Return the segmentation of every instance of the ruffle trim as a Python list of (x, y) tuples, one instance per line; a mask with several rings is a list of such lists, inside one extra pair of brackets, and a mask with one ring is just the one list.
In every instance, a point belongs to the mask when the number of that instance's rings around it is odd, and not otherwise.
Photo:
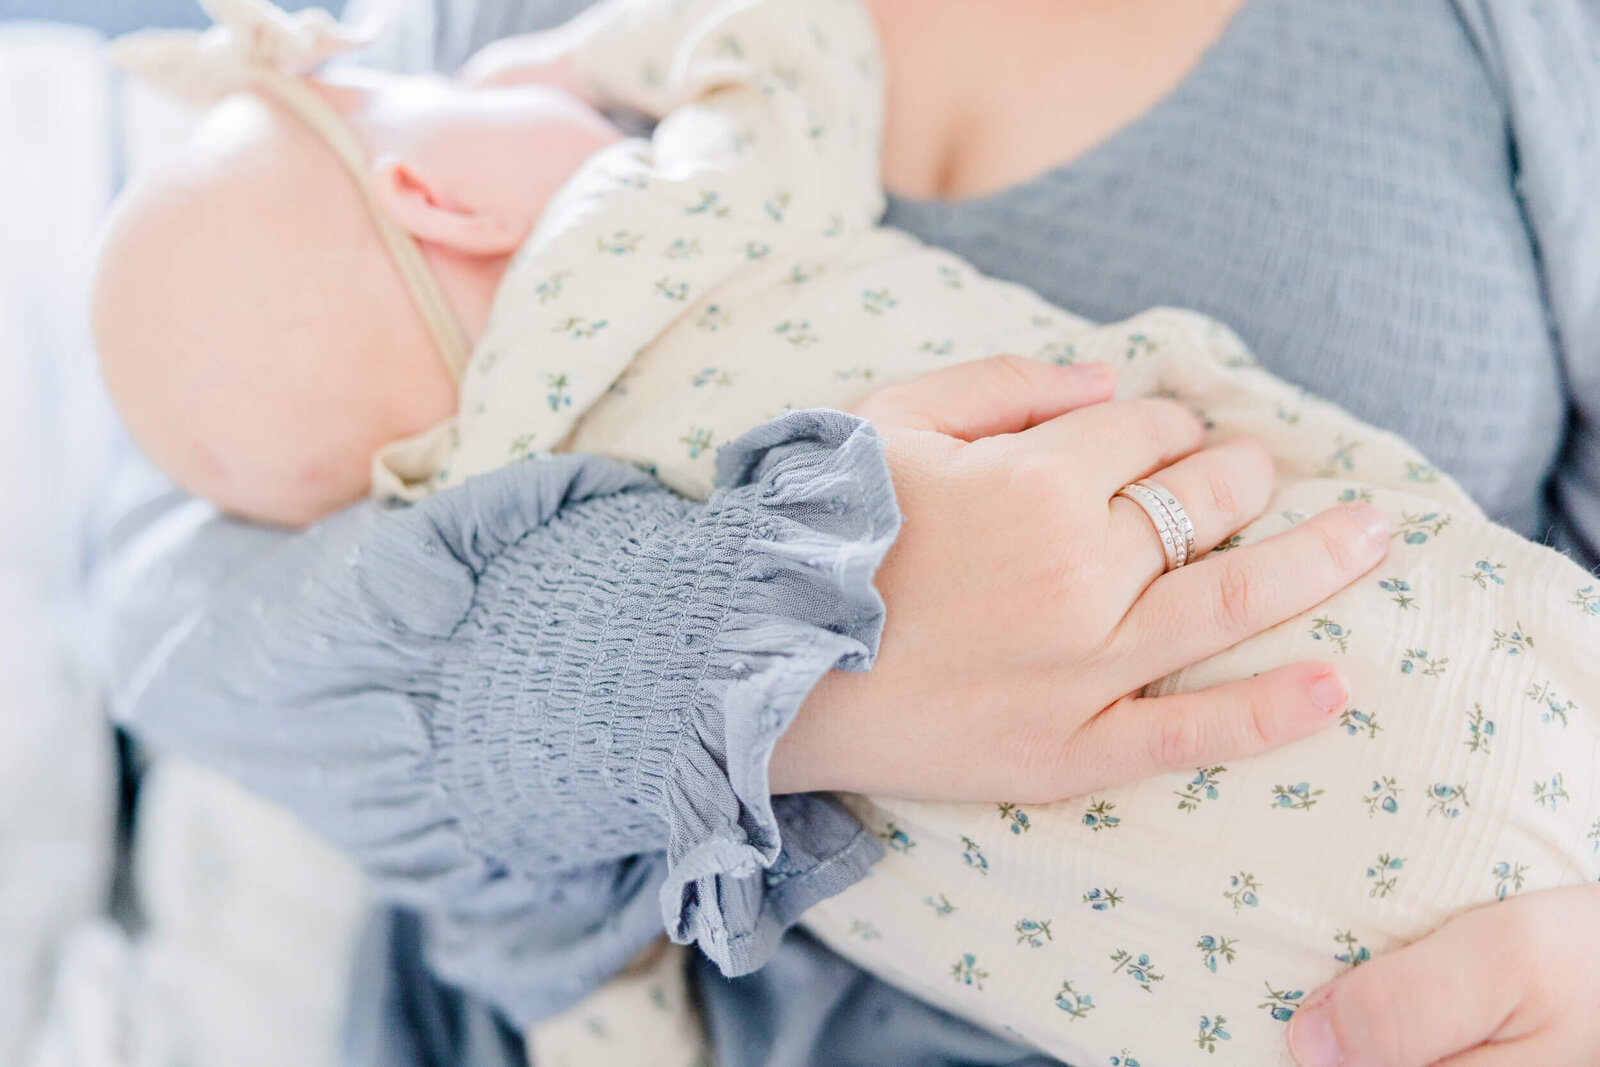
[[(781, 417), (729, 444), (718, 457), (719, 490), (708, 504), (706, 519), (747, 530), (725, 620), (714, 635), (701, 694), (708, 714), (695, 716), (702, 738), (707, 750), (724, 753), (725, 781), (705, 780), (696, 762), (679, 762), (670, 787), (689, 798), (731, 789), (732, 818), (716, 827), (674, 817), (668, 876), (660, 892), (668, 933), (682, 943), (696, 942), (728, 974), (744, 973), (763, 963), (784, 928), (809, 904), (857, 880), (879, 853), (875, 841), (855, 827), (845, 846), (823, 862), (834, 877), (804, 877), (785, 887), (785, 915), (775, 916), (764, 879), (783, 847), (767, 777), (772, 751), (814, 685), (832, 669), (867, 670), (876, 654), (886, 611), (872, 580), (902, 523), (881, 439), (866, 422), (829, 411), (799, 411)], [(668, 803), (674, 814), (694, 811), (695, 804)], [(799, 893), (807, 884), (824, 886), (815, 895)]]
[[(522, 878), (595, 868), (667, 846), (667, 873), (659, 895), (665, 928), (678, 942), (695, 942), (730, 975), (759, 967), (800, 911), (860, 878), (881, 852), (831, 798), (815, 797), (797, 845), (807, 865), (783, 878), (768, 877), (783, 848), (767, 775), (772, 750), (816, 682), (832, 669), (866, 670), (877, 652), (885, 610), (871, 581), (899, 530), (900, 518), (881, 440), (867, 422), (835, 411), (791, 412), (728, 445), (719, 458), (720, 488), (703, 509), (672, 497), (629, 468), (561, 456), (485, 476), (409, 509), (370, 543), (356, 569), (361, 606), (384, 660), (407, 659), (418, 676), (407, 688), (427, 740), (388, 761), (382, 799), (402, 840), (368, 843), (367, 860), (402, 869), (430, 856), (430, 877), (460, 911), (496, 910), (527, 891)], [(599, 937), (620, 957), (628, 941), (613, 929)], [(537, 529), (537, 553), (520, 548)]]

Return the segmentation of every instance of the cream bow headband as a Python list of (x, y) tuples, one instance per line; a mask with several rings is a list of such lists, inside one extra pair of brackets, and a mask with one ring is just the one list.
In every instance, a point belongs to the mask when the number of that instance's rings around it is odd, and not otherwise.
[(301, 79), (330, 59), (374, 41), (382, 25), (344, 26), (320, 8), (290, 15), (266, 0), (198, 0), (216, 24), (208, 31), (144, 31), (114, 41), (110, 57), (119, 68), (162, 92), (198, 106), (209, 105), (234, 92), (250, 90), (267, 93), (297, 115), (329, 146), (351, 175), (453, 379), (459, 382), (470, 353), (458, 319), (416, 241), (383, 211), (369, 186), (369, 162), (364, 147), (337, 111)]

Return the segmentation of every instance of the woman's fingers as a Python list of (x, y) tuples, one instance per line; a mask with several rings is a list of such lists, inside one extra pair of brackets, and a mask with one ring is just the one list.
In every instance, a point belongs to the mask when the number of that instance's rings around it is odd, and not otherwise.
[[(1517, 1006), (1521, 991), (1531, 976), (1523, 973), (1514, 934), (1504, 923), (1495, 923), (1500, 906), (1492, 905), (1462, 915), (1405, 948), (1372, 959), (1316, 991), (1294, 1015), (1286, 1032), (1290, 1049), (1300, 1067), (1370, 1064), (1385, 1067), (1428, 1067), (1440, 1059), (1481, 1044), (1497, 1032)], [(1485, 1064), (1519, 1065), (1536, 1061), (1487, 1059)]]
[(1203, 429), (1198, 419), (1183, 406), (1166, 399), (1141, 398), (1097, 404), (1042, 423), (1018, 437), (1017, 446), (1051, 457), (1070, 458), (1083, 473), (1083, 490), (1101, 494), (1107, 500), (1125, 484), (1138, 480), (1196, 451), (1202, 445)]
[(1291, 1020), (1287, 1033), (1288, 1047), (1301, 1067), (1360, 1067), (1522, 1067), (1526, 1064), (1575, 1065), (1600, 1063), (1600, 1010), (1600, 884), (1579, 884), (1518, 895), (1459, 914), (1433, 932), (1399, 950), (1376, 957), (1315, 991)]
[(1020, 432), (1069, 411), (1110, 400), (1115, 388), (1115, 375), (1106, 364), (1089, 363), (1063, 367), (1014, 356), (1001, 356), (959, 364), (878, 389), (855, 405), (852, 412), (872, 421), (880, 427), (930, 431), (969, 441), (988, 436)]
[(1083, 765), (1063, 768), (1078, 791), (1086, 792), (1125, 784), (1159, 774), (1248, 757), (1319, 731), (1347, 705), (1349, 684), (1327, 663), (1309, 662), (1277, 668), (1254, 677), (1193, 692), (1155, 698), (1127, 697), (1113, 704), (1080, 729), (1067, 756), (1070, 763), (1081, 752)]
[(1373, 568), (1387, 553), (1389, 526), (1381, 513), (1366, 504), (1333, 507), (1265, 541), (1201, 560), (1160, 577), (1135, 602), (1113, 639), (1127, 661), (1137, 665), (1138, 675), (1129, 684), (1142, 684), (1208, 657), (1321, 602)]
[[(1197, 452), (1152, 475), (1151, 479), (1175, 495), (1195, 526), (1195, 554), (1204, 553), (1260, 515), (1268, 504), (1275, 478), (1272, 462), (1259, 443), (1242, 440)], [(1129, 583), (1127, 595), (1129, 601), (1162, 574), (1166, 562), (1159, 535), (1151, 516), (1135, 502), (1122, 497), (1112, 498), (1109, 545), (1128, 554), (1121, 568)]]

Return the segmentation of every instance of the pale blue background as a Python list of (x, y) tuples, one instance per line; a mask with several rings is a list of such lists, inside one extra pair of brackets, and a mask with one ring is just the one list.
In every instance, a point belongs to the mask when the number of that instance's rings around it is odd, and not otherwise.
[[(200, 26), (208, 23), (196, 0), (0, 0), (0, 21), (11, 19), (37, 19), (80, 24), (95, 27), (110, 36), (149, 26)], [(337, 14), (346, 0), (316, 0), (315, 6), (321, 6)], [(277, 0), (281, 6), (292, 10), (314, 5), (308, 0)]]

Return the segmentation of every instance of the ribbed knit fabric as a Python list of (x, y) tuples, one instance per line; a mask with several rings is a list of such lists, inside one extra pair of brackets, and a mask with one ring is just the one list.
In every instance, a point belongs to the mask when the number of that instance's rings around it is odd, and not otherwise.
[(121, 692), (123, 718), (164, 751), (216, 767), (293, 813), (360, 860), (383, 895), (414, 906), (428, 922), (432, 962), (443, 976), (485, 995), (520, 1023), (557, 1011), (613, 973), (663, 928), (699, 946), (730, 975), (759, 966), (801, 910), (863, 876), (882, 849), (831, 797), (792, 796), (775, 805), (766, 778), (772, 748), (816, 680), (831, 669), (865, 669), (876, 650), (884, 608), (870, 580), (900, 525), (880, 438), (862, 421), (836, 412), (794, 412), (729, 445), (719, 460), (725, 486), (703, 508), (672, 495), (632, 468), (586, 457), (554, 457), (506, 469), (397, 513), (364, 506), (276, 547), (241, 576), (214, 589), (200, 618)]
[[(1600, 404), (1600, 197), (1600, 6), (1582, 1), (1251, 0), (1180, 87), (1141, 119), (1070, 164), (994, 196), (961, 202), (892, 201), (887, 222), (967, 257), (986, 272), (1028, 285), (1064, 308), (1107, 322), (1161, 304), (1195, 308), (1233, 327), (1270, 370), (1411, 441), (1459, 481), (1494, 518), (1533, 538), (1543, 537), (1553, 521), (1545, 491), (1562, 455), (1569, 400)], [(1586, 285), (1587, 308), (1561, 306), (1574, 322), (1552, 318), (1541, 273), (1542, 258)], [(1517, 183), (1532, 193), (1560, 190), (1559, 211), (1524, 215)], [(1518, 145), (1538, 139), (1541, 151), (1518, 172), (1510, 111), (1516, 109)], [(1584, 530), (1593, 565), (1600, 526)]]

